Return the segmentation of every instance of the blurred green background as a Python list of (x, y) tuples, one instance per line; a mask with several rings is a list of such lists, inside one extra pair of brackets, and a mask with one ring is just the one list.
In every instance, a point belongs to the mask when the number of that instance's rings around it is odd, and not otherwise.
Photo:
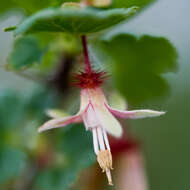
[[(73, 113), (73, 108), (68, 106), (71, 104), (76, 107), (78, 102), (73, 103), (73, 99), (78, 96), (74, 95), (72, 99), (66, 95), (74, 91), (66, 91), (64, 95), (66, 99), (61, 100), (58, 94), (40, 85), (40, 82), (36, 82), (10, 71), (6, 71), (3, 67), (0, 71), (0, 178), (0, 189), (4, 190), (13, 189), (57, 190), (66, 189), (70, 186), (70, 181), (73, 181), (81, 169), (86, 168), (94, 162), (90, 134), (85, 132), (81, 125), (46, 133), (39, 136), (36, 131), (37, 127), (41, 125), (47, 118), (44, 113), (47, 108), (52, 107), (63, 107)], [(190, 14), (189, 10), (190, 4), (189, 0), (158, 0), (157, 2), (145, 8), (142, 12), (132, 19), (109, 32), (109, 36), (124, 32), (125, 33), (134, 34), (138, 36), (146, 34), (167, 37), (175, 46), (178, 53), (178, 72), (163, 74), (167, 81), (170, 87), (170, 93), (164, 96), (160, 95), (156, 100), (148, 101), (142, 104), (138, 103), (132, 107), (158, 109), (167, 111), (165, 116), (158, 118), (133, 121), (129, 121), (130, 130), (133, 135), (139, 138), (143, 145), (143, 150), (145, 157), (149, 186), (151, 190), (187, 190), (190, 188), (189, 173), (190, 165), (189, 136), (190, 132), (188, 118), (189, 120), (189, 99), (190, 95), (189, 76), (190, 67), (189, 62), (190, 56), (189, 52), (190, 46), (190, 37), (189, 39), (190, 25), (189, 20)], [(0, 34), (0, 65), (4, 64), (11, 49), (13, 44), (13, 35), (10, 33), (4, 33), (1, 29)], [(0, 29), (11, 25), (17, 24), (22, 16), (8, 13), (0, 17)], [(70, 150), (76, 150), (76, 146), (83, 147), (83, 153)], [(119, 85), (125, 87), (125, 81)], [(161, 86), (156, 86), (158, 93)], [(79, 155), (81, 159), (76, 159)], [(27, 184), (22, 184), (24, 180)], [(81, 137), (84, 141), (80, 141)]]

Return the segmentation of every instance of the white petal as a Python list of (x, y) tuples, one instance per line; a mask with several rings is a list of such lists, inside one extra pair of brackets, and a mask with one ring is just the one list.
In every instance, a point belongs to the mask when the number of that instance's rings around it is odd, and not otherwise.
[(70, 116), (62, 118), (58, 118), (50, 120), (43, 125), (38, 129), (38, 132), (40, 132), (55, 128), (63, 127), (69, 124), (74, 123), (78, 123), (82, 121), (81, 116), (79, 115), (73, 115), (75, 116)]
[(107, 132), (116, 137), (120, 137), (122, 134), (122, 128), (120, 124), (108, 110), (103, 103), (101, 106), (93, 105), (94, 109), (100, 124)]
[(90, 102), (85, 112), (83, 112), (82, 117), (83, 120), (85, 125), (86, 129), (87, 130), (98, 127), (99, 123), (98, 118), (97, 120), (96, 114), (91, 103)]
[(80, 95), (80, 112), (84, 112), (82, 111), (86, 110), (87, 106), (88, 107), (90, 100), (89, 95), (87, 90), (81, 90)]
[(135, 119), (142, 118), (151, 117), (155, 117), (165, 114), (165, 112), (161, 111), (157, 111), (145, 109), (146, 110), (140, 110), (126, 111), (132, 116), (129, 118)]

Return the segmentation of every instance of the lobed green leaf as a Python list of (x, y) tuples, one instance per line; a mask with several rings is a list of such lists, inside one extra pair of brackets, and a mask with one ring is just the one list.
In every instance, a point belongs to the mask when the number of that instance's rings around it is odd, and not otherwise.
[(127, 19), (131, 15), (135, 13), (138, 7), (133, 7), (126, 9), (119, 8), (121, 9), (102, 10), (90, 8), (73, 8), (66, 7), (62, 8), (53, 8), (45, 9), (27, 18), (19, 25), (17, 27), (14, 31), (15, 35), (22, 34), (37, 32), (66, 32), (78, 34), (86, 34), (98, 32), (102, 30), (106, 29), (119, 23)]
[(27, 37), (22, 37), (17, 39), (14, 44), (14, 47), (11, 53), (8, 58), (8, 62), (7, 67), (11, 69), (15, 69), (17, 70), (19, 69), (28, 67), (36, 63), (41, 63), (41, 60), (44, 53), (46, 52), (44, 48), (41, 48), (39, 43), (38, 39), (33, 36), (25, 36)]
[(139, 38), (131, 35), (125, 34), (121, 34), (108, 39), (99, 41), (99, 43), (93, 44), (93, 51), (101, 62), (108, 63), (112, 63), (112, 70), (116, 85), (122, 94), (124, 94), (128, 101), (132, 104), (136, 104), (152, 98), (162, 96), (167, 92), (168, 88), (168, 84), (160, 74), (177, 71), (177, 54), (175, 49), (170, 42), (166, 39), (161, 37), (143, 36)]

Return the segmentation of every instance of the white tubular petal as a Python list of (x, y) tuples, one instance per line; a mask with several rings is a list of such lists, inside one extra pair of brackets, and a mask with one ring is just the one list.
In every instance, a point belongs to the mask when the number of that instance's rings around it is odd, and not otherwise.
[(93, 139), (94, 151), (97, 156), (98, 154), (99, 148), (98, 144), (98, 140), (96, 128), (95, 128), (93, 129), (92, 130), (93, 135)]
[(110, 149), (110, 147), (108, 139), (107, 134), (104, 128), (103, 131), (104, 139), (106, 146), (106, 147), (109, 151)]
[(100, 150), (105, 150), (105, 146), (104, 142), (102, 129), (99, 127), (97, 129), (98, 137), (99, 147), (100, 145)]
[(97, 119), (95, 113), (94, 109), (93, 109), (91, 104), (89, 104), (86, 110), (82, 115), (82, 119), (83, 119), (85, 126), (87, 130), (90, 129), (97, 127), (98, 125), (99, 124)]
[[(87, 117), (91, 119), (87, 121), (91, 121), (92, 124), (92, 120), (96, 121), (94, 126), (97, 127), (96, 123), (97, 123), (99, 127), (103, 127), (108, 132), (112, 135), (116, 137), (120, 137), (122, 133), (122, 129), (120, 124), (109, 111), (106, 107), (105, 105), (106, 101), (105, 97), (101, 89), (99, 88), (95, 88), (97, 89), (90, 89), (81, 91), (81, 102), (85, 102), (80, 104), (82, 105), (86, 105), (87, 100), (89, 101), (91, 105), (93, 110), (92, 112), (90, 111), (91, 114), (88, 115), (91, 117)], [(84, 117), (83, 119), (85, 120)], [(82, 107), (83, 109), (83, 106)]]
[(94, 104), (94, 109), (100, 124), (107, 132), (116, 137), (120, 137), (122, 134), (122, 128), (120, 124), (108, 110), (105, 106), (104, 104), (100, 105), (96, 105), (96, 107)]
[(127, 111), (123, 111), (111, 108), (109, 105), (105, 104), (108, 109), (111, 113), (117, 117), (121, 118), (130, 119), (137, 119), (149, 117), (155, 117), (165, 114), (165, 112), (161, 111), (157, 111), (145, 109), (139, 110)]
[(47, 122), (38, 129), (38, 132), (40, 132), (55, 128), (63, 127), (69, 124), (74, 123), (78, 123), (82, 121), (81, 116), (79, 115), (73, 115), (75, 116), (64, 117), (66, 118), (61, 118), (53, 119)]

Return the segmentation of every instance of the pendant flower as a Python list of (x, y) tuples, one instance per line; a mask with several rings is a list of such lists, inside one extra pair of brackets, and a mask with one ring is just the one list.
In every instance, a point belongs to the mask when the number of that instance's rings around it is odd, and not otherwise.
[(105, 77), (105, 72), (96, 72), (92, 69), (89, 58), (88, 53), (86, 38), (85, 36), (82, 36), (82, 43), (84, 52), (85, 64), (85, 71), (75, 76), (77, 80), (76, 85), (81, 88), (80, 97), (81, 100), (79, 112), (75, 116), (60, 117), (54, 116), (56, 117), (47, 122), (38, 129), (38, 132), (40, 132), (55, 128), (63, 127), (69, 124), (84, 122), (86, 130), (92, 131), (93, 139), (94, 151), (97, 156), (97, 160), (100, 166), (107, 176), (109, 184), (112, 185), (111, 168), (112, 170), (112, 157), (109, 143), (107, 133), (118, 138), (122, 135), (122, 128), (120, 124), (116, 118), (134, 119), (159, 116), (166, 112), (162, 112), (150, 110), (140, 110), (128, 111), (118, 110), (110, 107), (100, 87), (102, 84)]
[(109, 184), (112, 184), (111, 174), (110, 170), (112, 169), (112, 159), (109, 142), (108, 140), (107, 133), (111, 135), (119, 138), (122, 134), (122, 128), (120, 124), (116, 118), (135, 119), (149, 117), (155, 117), (164, 114), (164, 112), (155, 111), (151, 110), (139, 110), (127, 111), (119, 110), (112, 108), (108, 105), (107, 101), (99, 85), (101, 82), (102, 73), (93, 73), (89, 75), (96, 75), (96, 77), (89, 76), (88, 77), (86, 73), (82, 73), (78, 78), (80, 78), (79, 84), (82, 88), (80, 94), (81, 102), (80, 107), (80, 111), (76, 115), (60, 118), (61, 117), (55, 118), (47, 122), (38, 129), (38, 132), (40, 132), (56, 128), (63, 127), (69, 124), (74, 123), (84, 122), (86, 130), (92, 131), (93, 137), (94, 152), (97, 156), (97, 160), (102, 170), (106, 172), (108, 179)]

